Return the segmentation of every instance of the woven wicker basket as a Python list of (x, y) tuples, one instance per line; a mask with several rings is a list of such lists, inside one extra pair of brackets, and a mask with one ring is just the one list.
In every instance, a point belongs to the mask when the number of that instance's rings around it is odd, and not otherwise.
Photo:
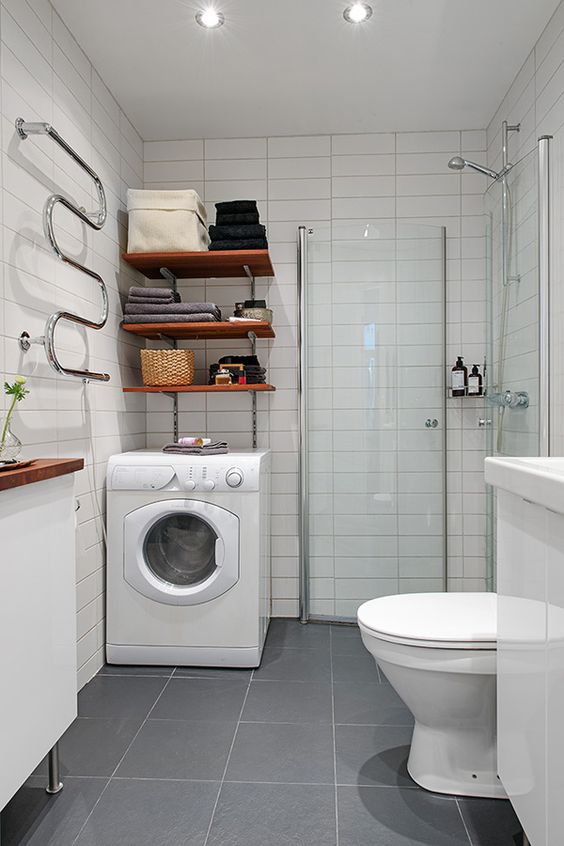
[(194, 379), (195, 367), (195, 360), (194, 351), (185, 349), (173, 350), (162, 350), (142, 349), (141, 354), (141, 364), (143, 383), (148, 386), (158, 386), (191, 385)]

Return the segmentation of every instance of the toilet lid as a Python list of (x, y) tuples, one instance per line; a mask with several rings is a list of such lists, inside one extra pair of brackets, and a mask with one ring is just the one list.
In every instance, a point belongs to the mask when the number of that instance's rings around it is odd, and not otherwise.
[(372, 599), (358, 608), (358, 621), (360, 627), (386, 640), (430, 647), (459, 648), (495, 649), (497, 638), (497, 596), (493, 593), (425, 593), (395, 595)]

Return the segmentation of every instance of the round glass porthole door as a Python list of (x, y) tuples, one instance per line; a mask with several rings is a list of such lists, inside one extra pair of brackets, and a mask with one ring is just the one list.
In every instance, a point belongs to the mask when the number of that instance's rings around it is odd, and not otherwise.
[(195, 605), (204, 603), (220, 596), (235, 585), (239, 579), (239, 519), (236, 514), (215, 504), (193, 500), (176, 499), (148, 504), (135, 509), (124, 517), (124, 576), (129, 585), (146, 597), (161, 603), (176, 605)]
[(144, 545), (144, 556), (147, 566), (157, 578), (176, 586), (195, 586), (209, 579), (217, 568), (216, 555), (216, 543), (219, 537), (209, 524), (196, 515), (181, 513), (167, 514), (155, 523), (146, 534)]

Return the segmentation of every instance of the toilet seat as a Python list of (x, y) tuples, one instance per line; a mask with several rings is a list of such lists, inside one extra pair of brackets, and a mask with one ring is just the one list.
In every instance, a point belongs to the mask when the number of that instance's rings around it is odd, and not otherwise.
[(495, 593), (421, 593), (381, 597), (364, 603), (358, 610), (359, 627), (367, 634), (380, 639), (405, 645), (439, 649), (496, 650), (497, 642), (497, 598)]

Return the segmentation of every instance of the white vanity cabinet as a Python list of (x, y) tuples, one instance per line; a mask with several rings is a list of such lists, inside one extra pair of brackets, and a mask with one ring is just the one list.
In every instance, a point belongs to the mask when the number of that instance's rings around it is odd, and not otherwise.
[(532, 846), (562, 846), (564, 830), (564, 536), (564, 459), (486, 459), (486, 480), (498, 489), (498, 539), (497, 562), (498, 611), (498, 759), (499, 775)]
[(26, 470), (3, 471), (0, 476), (0, 677), (2, 688), (0, 699), (0, 811), (58, 740), (76, 716), (76, 615), (75, 584), (74, 471), (82, 468), (82, 460), (39, 460)]

